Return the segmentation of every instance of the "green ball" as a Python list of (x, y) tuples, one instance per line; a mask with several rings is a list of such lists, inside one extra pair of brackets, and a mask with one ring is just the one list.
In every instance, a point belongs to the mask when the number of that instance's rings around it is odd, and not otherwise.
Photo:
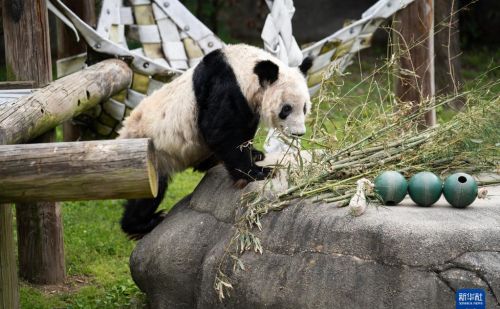
[(465, 173), (457, 173), (450, 176), (445, 180), (443, 188), (443, 193), (445, 198), (453, 207), (460, 208), (464, 208), (468, 206), (476, 199), (478, 191), (478, 187), (476, 182), (473, 177)]
[(429, 172), (421, 172), (414, 175), (410, 180), (408, 184), (408, 192), (411, 198), (417, 205), (426, 207), (430, 206), (440, 199), (442, 191), (442, 184), (441, 180), (438, 176), (433, 173)]
[(375, 178), (375, 191), (378, 196), (382, 199), (383, 204), (391, 206), (396, 205), (402, 201), (407, 194), (408, 184), (406, 180), (399, 172), (393, 171), (386, 171), (381, 174)]

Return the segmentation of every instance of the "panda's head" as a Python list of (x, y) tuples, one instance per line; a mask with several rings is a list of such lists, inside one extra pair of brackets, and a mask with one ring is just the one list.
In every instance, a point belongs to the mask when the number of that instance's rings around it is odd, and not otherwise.
[(273, 127), (288, 135), (303, 136), (306, 132), (305, 120), (311, 106), (310, 97), (305, 76), (313, 62), (307, 57), (302, 64), (297, 68), (290, 68), (284, 65), (279, 65), (271, 60), (258, 61), (254, 68), (254, 72), (258, 77), (262, 93), (260, 117), (265, 125), (269, 127)]

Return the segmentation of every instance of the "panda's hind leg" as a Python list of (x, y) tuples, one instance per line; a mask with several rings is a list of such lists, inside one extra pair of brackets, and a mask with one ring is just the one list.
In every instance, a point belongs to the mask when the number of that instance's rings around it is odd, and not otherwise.
[(150, 232), (163, 220), (164, 216), (163, 212), (158, 212), (156, 211), (163, 199), (168, 185), (168, 177), (160, 177), (159, 181), (157, 197), (148, 199), (135, 199), (127, 200), (125, 204), (125, 210), (120, 223), (123, 231), (128, 235), (130, 239), (138, 240)]

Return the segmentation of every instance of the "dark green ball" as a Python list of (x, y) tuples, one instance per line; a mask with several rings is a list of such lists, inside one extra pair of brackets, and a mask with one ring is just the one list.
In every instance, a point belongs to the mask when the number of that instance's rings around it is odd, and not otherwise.
[(438, 176), (433, 173), (429, 172), (420, 172), (412, 176), (408, 184), (408, 192), (411, 198), (417, 205), (426, 207), (431, 205), (438, 201), (441, 195), (442, 191), (442, 184), (441, 180)]
[(464, 208), (468, 206), (476, 199), (478, 191), (478, 187), (476, 182), (473, 177), (465, 173), (457, 173), (450, 176), (445, 180), (443, 188), (443, 193), (445, 198), (453, 207), (460, 208)]
[(381, 198), (384, 205), (396, 205), (402, 201), (407, 194), (408, 184), (406, 180), (399, 172), (393, 171), (386, 171), (381, 174), (375, 178), (375, 191), (377, 195)]

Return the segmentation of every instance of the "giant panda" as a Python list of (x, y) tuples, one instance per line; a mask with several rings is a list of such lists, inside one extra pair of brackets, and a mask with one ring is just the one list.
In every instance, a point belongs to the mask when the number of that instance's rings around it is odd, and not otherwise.
[(251, 181), (264, 179), (271, 173), (271, 168), (257, 166), (254, 161), (263, 160), (263, 153), (253, 148), (251, 143), (260, 121), (266, 126), (276, 128), (288, 135), (302, 136), (306, 131), (305, 118), (310, 109), (310, 98), (305, 76), (312, 63), (308, 57), (298, 68), (291, 68), (262, 49), (242, 44), (224, 46), (206, 55), (196, 67), (189, 70), (176, 79), (165, 85), (143, 100), (124, 121), (123, 127), (119, 132), (119, 138), (151, 138), (155, 147), (160, 178), (158, 196), (151, 199), (127, 200), (121, 223), (122, 230), (133, 239), (138, 239), (151, 231), (163, 218), (163, 214), (156, 211), (163, 198), (169, 181), (174, 174), (190, 167), (206, 170), (218, 162), (222, 162), (237, 186), (241, 187)]

